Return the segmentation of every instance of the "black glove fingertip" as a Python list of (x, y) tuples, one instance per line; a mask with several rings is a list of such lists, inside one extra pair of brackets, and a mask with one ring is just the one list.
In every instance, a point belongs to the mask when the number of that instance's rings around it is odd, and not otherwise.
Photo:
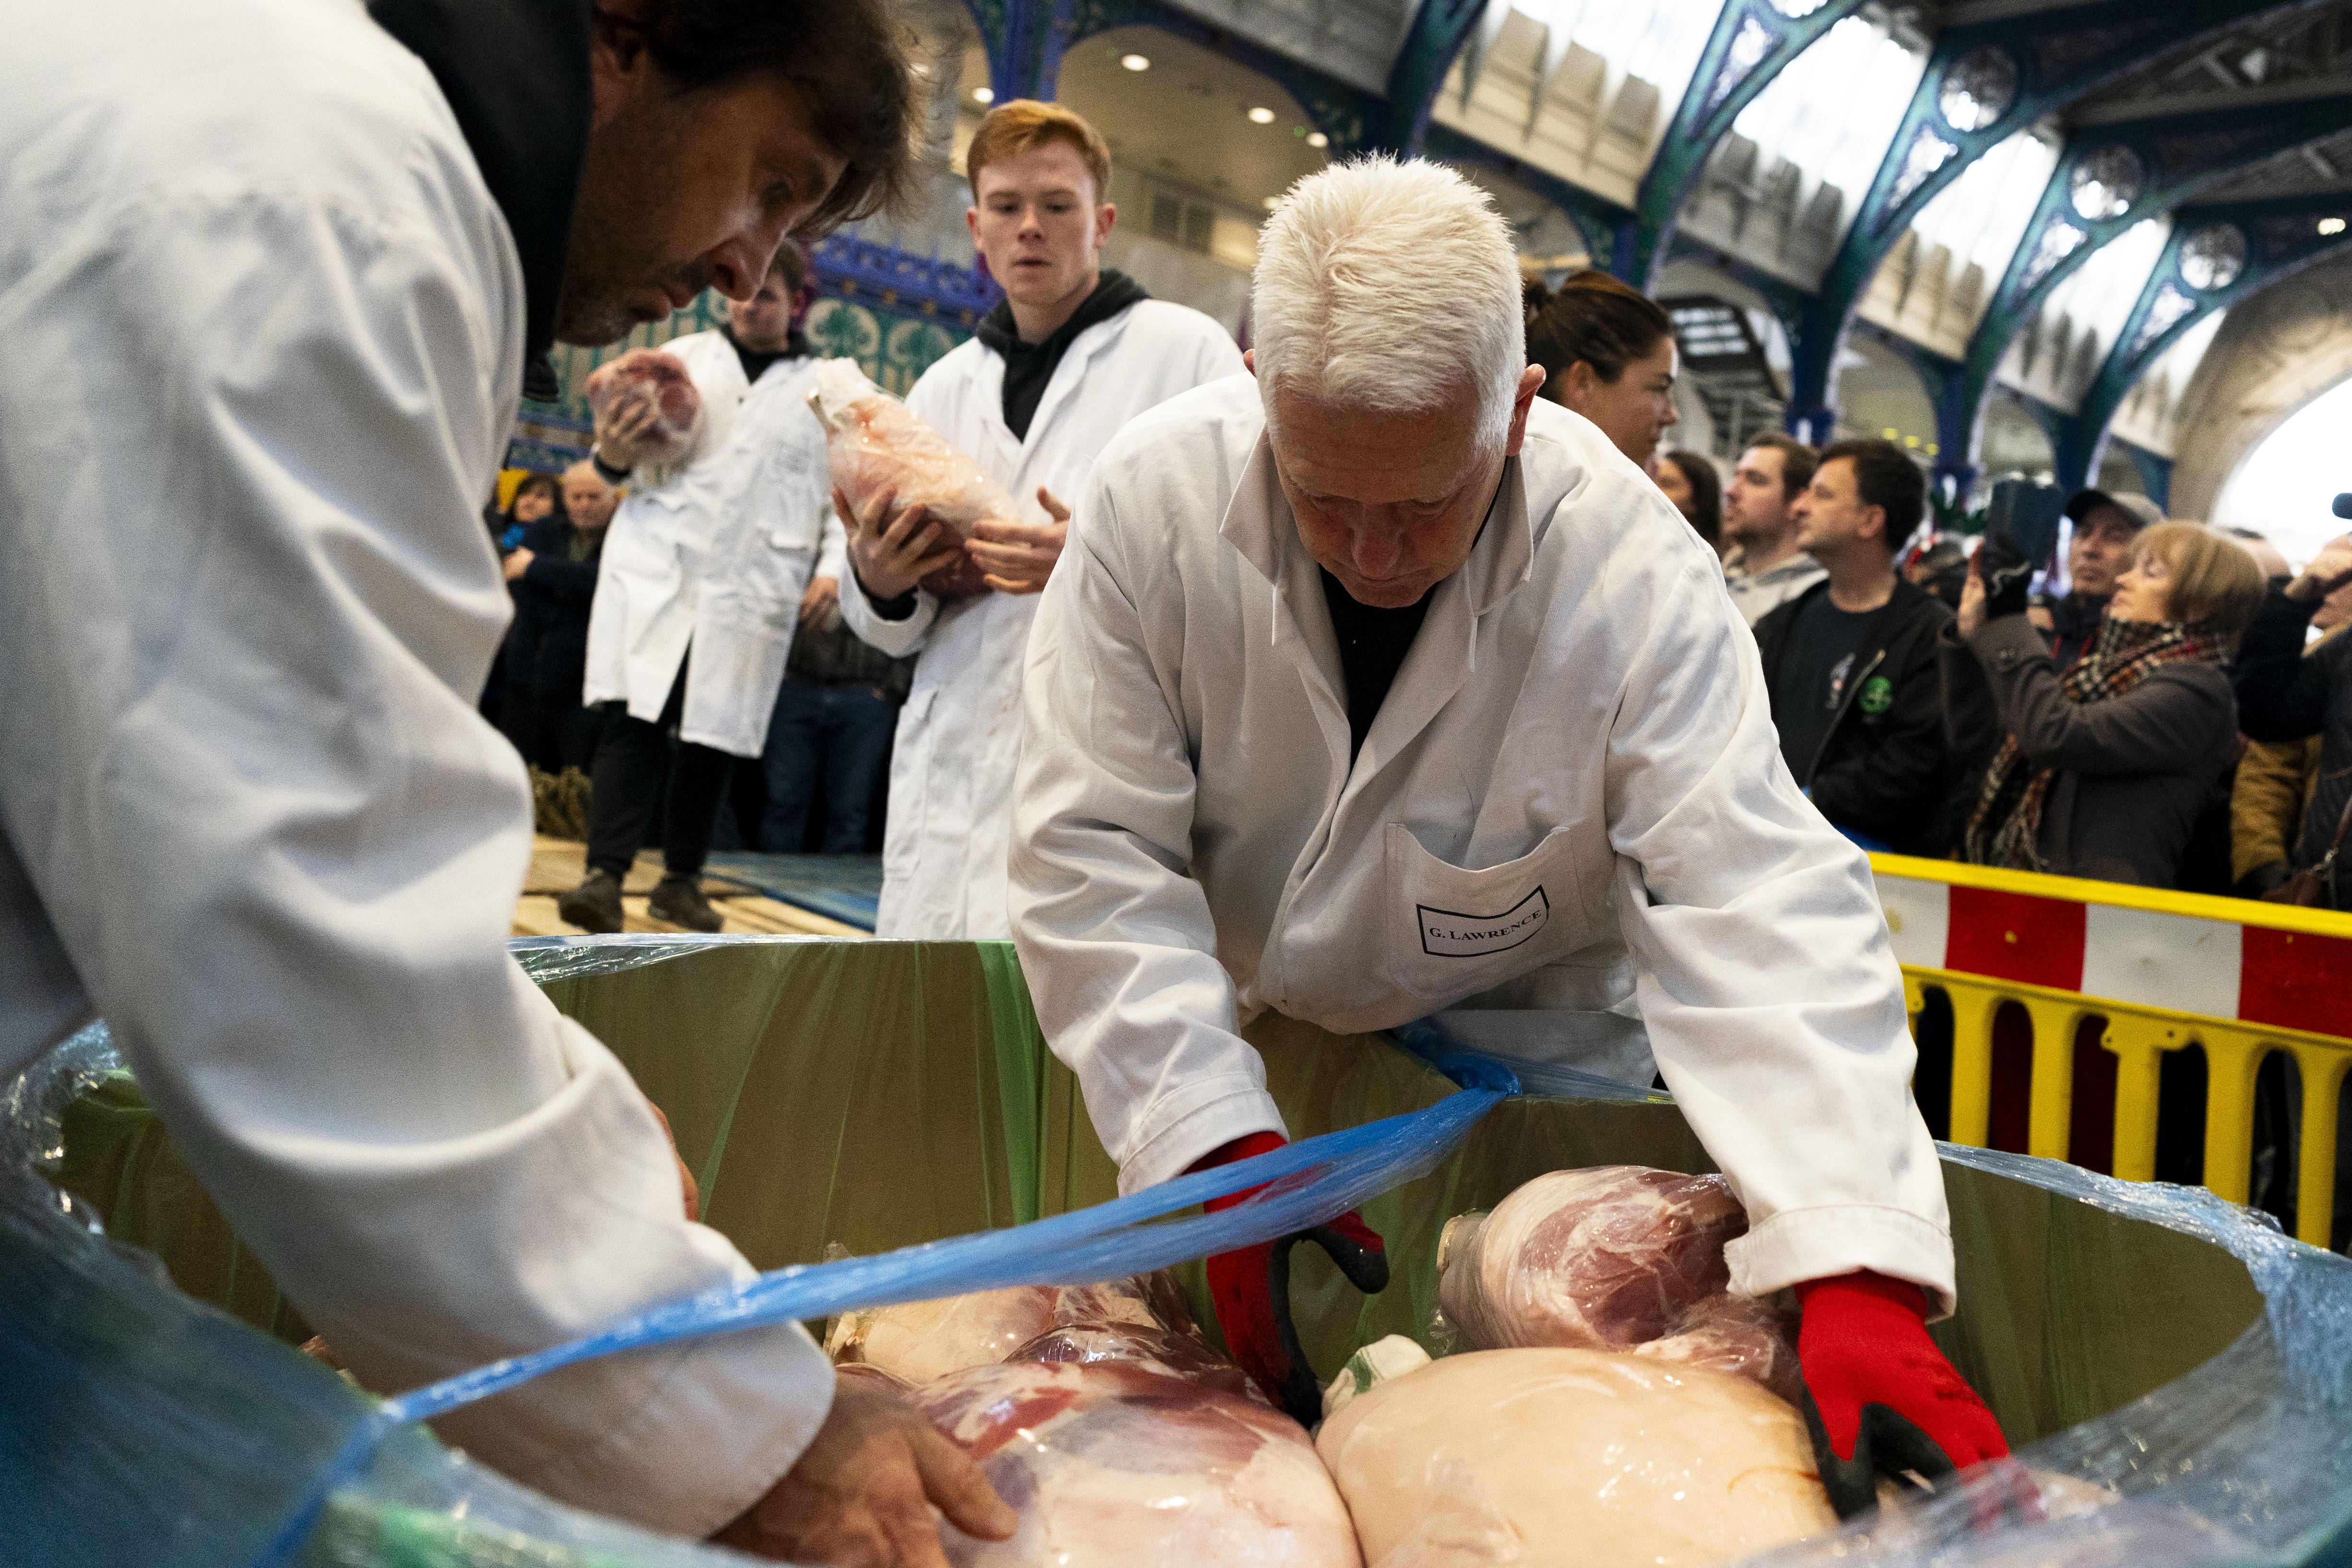
[(1811, 1438), (1819, 1478), (1841, 1522), (1864, 1515), (1876, 1507), (1875, 1479), (1868, 1463), (1865, 1441), (1858, 1438), (1853, 1458), (1840, 1458), (1835, 1452), (1812, 1394), (1805, 1389), (1800, 1405)]
[(1913, 1422), (1885, 1405), (1868, 1404), (1862, 1408), (1853, 1458), (1843, 1460), (1835, 1454), (1815, 1401), (1808, 1389), (1801, 1405), (1812, 1443), (1820, 1478), (1840, 1521), (1851, 1521), (1878, 1507), (1878, 1481), (1881, 1475), (1906, 1484), (1934, 1483), (1957, 1474), (1957, 1467), (1942, 1448)]
[(1317, 1243), (1339, 1268), (1350, 1284), (1363, 1294), (1378, 1294), (1386, 1288), (1391, 1274), (1385, 1252), (1365, 1247), (1329, 1225), (1312, 1227), (1301, 1235)]

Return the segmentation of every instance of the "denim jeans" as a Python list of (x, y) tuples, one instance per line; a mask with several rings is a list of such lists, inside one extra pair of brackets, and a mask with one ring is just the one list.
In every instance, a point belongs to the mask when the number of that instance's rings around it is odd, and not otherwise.
[(796, 853), (803, 850), (811, 809), (821, 798), (824, 825), (821, 854), (863, 854), (866, 847), (871, 805), (893, 736), (897, 706), (874, 686), (787, 678), (779, 690), (762, 757), (766, 791), (758, 847), (769, 853)]

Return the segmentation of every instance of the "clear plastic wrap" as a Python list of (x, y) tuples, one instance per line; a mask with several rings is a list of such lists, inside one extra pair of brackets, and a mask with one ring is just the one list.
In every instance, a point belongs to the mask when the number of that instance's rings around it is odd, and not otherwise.
[(874, 385), (851, 359), (826, 361), (816, 369), (807, 402), (825, 430), (832, 481), (855, 503), (862, 503), (887, 488), (894, 490), (900, 505), (920, 505), (960, 539), (969, 539), (972, 525), (984, 518), (1011, 519), (1018, 512), (1013, 498), (974, 458), (955, 447), (901, 401)]
[(637, 459), (640, 465), (659, 467), (677, 464), (692, 454), (701, 431), (702, 411), (698, 394), (683, 362), (672, 354), (658, 349), (635, 348), (595, 368), (588, 377), (583, 390), (593, 416), (600, 419), (617, 402), (638, 398), (651, 403), (656, 414), (652, 430), (638, 442)]
[(1747, 1231), (1746, 1215), (1724, 1179), (1628, 1165), (1551, 1172), (1520, 1186), (1487, 1215), (1464, 1215), (1448, 1225), (1439, 1246), (1440, 1299), (1446, 1321), (1477, 1350), (1546, 1347), (1621, 1351), (1746, 1376), (1792, 1398), (1798, 1376), (1790, 1322), (1774, 1304), (1729, 1297), (1724, 1246)]
[(1798, 1316), (1769, 1300), (1733, 1297), (1727, 1293), (1709, 1297), (1677, 1317), (1667, 1335), (1632, 1346), (1632, 1354), (1680, 1365), (1696, 1367), (1746, 1377), (1794, 1404), (1801, 1388), (1801, 1372), (1795, 1347)]
[[(1013, 497), (973, 458), (955, 447), (906, 405), (873, 384), (852, 359), (827, 361), (817, 369), (807, 403), (825, 429), (832, 481), (856, 505), (888, 488), (901, 505), (921, 505), (958, 540), (970, 540), (973, 525), (986, 517), (1010, 521), (1019, 515)], [(940, 597), (967, 598), (988, 591), (978, 566), (965, 556), (924, 578), (922, 586)]]
[(980, 1461), (992, 1486), (1021, 1515), (1020, 1528), (1007, 1542), (985, 1542), (944, 1529), (949, 1559), (960, 1568), (1201, 1568), (1210, 1565), (1360, 1568), (1349, 1515), (1302, 1427), (1261, 1402), (1236, 1392), (1215, 1368), (1194, 1374), (1152, 1360), (1098, 1354), (1081, 1359), (1057, 1356), (970, 1369), (918, 1390), (915, 1402), (932, 1421)]
[(1817, 1478), (1805, 1426), (1793, 1408), (1742, 1378), (1591, 1350), (1522, 1349), (1465, 1352), (1374, 1384), (1342, 1405), (1320, 1428), (1316, 1444), (1348, 1503), (1366, 1560), (1376, 1568), (1482, 1568), (1519, 1563), (1576, 1563), (1580, 1568), (1706, 1568), (1832, 1529), (1836, 1517)]
[(1119, 1280), (1076, 1287), (1024, 1286), (848, 1312), (835, 1320), (824, 1346), (836, 1364), (860, 1363), (877, 1367), (909, 1384), (919, 1384), (971, 1367), (1005, 1362), (1032, 1342), (1061, 1327), (1123, 1325), (1150, 1330), (1164, 1326), (1139, 1284)]
[(75, 1097), (122, 1070), (104, 1026), (95, 1026), (57, 1047), (0, 1093), (0, 1563), (87, 1568), (167, 1563), (173, 1568), (239, 1568), (278, 1562), (314, 1568), (713, 1568), (742, 1559), (569, 1510), (483, 1468), (414, 1428), (394, 1433), (320, 1511), (316, 1530), (281, 1540), (285, 1521), (375, 1402), (313, 1359), (169, 1288), (152, 1258), (106, 1238), (89, 1211), (44, 1180), (63, 1147), (63, 1112)]
[(509, 944), (513, 957), (532, 981), (543, 985), (556, 981), (622, 973), (690, 953), (709, 951), (713, 942), (749, 944), (814, 942), (826, 939), (781, 935), (743, 935), (715, 938), (682, 938), (663, 933), (624, 933), (600, 936), (557, 936), (514, 938)]

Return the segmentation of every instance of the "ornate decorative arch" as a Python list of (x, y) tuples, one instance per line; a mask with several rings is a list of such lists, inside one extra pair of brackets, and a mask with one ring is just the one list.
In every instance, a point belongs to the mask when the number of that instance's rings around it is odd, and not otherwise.
[(2209, 516), (2224, 485), (2260, 441), (2314, 399), (2352, 377), (2352, 257), (2339, 257), (2306, 269), (2237, 307), (2224, 324), (2186, 395), (2181, 427), (2197, 432), (2178, 456), (2172, 479), (2172, 510), (2188, 517)]

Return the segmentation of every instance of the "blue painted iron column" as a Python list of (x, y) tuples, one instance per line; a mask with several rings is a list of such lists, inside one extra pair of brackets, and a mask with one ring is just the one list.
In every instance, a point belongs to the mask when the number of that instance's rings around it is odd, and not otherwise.
[[(2216, 40), (2248, 22), (2316, 7), (2323, 0), (2098, 0), (2091, 4), (1948, 27), (1939, 35), (1926, 73), (1792, 342), (1793, 369), (1789, 410), (1791, 429), (1826, 423), (1833, 398), (1836, 358), (1857, 307), (1886, 257), (1926, 207), (1969, 165), (2004, 140), (2178, 48)], [(1965, 462), (1947, 442), (1947, 459)]]
[(1634, 210), (1619, 227), (1612, 248), (1612, 269), (1623, 280), (1648, 293), (1667, 258), (1677, 220), (1716, 147), (1745, 109), (1785, 68), (1833, 26), (1861, 9), (1864, 0), (1727, 0), (1666, 132), (1636, 194)]
[(1979, 412), (2011, 342), (2057, 287), (2103, 246), (2137, 224), (2164, 212), (2258, 161), (2339, 132), (2352, 117), (2352, 83), (2330, 82), (2296, 100), (2174, 113), (2082, 127), (2073, 137), (1969, 344), (1963, 366), (1962, 397), (1970, 416), (1969, 440), (1973, 450)]
[[(2335, 192), (2180, 208), (2168, 243), (2076, 412), (2062, 422), (2056, 445), (2060, 482), (2072, 490), (2092, 481), (2099, 469), (2116, 413), (2143, 374), (2200, 321), (2352, 246), (2352, 192)], [(2147, 479), (2148, 463), (2165, 459), (2134, 447)]]
[(1490, 0), (1420, 0), (1390, 73), (1382, 129), (1374, 145), (1404, 157), (1420, 153), (1434, 102), (1462, 47), (1476, 27)]

